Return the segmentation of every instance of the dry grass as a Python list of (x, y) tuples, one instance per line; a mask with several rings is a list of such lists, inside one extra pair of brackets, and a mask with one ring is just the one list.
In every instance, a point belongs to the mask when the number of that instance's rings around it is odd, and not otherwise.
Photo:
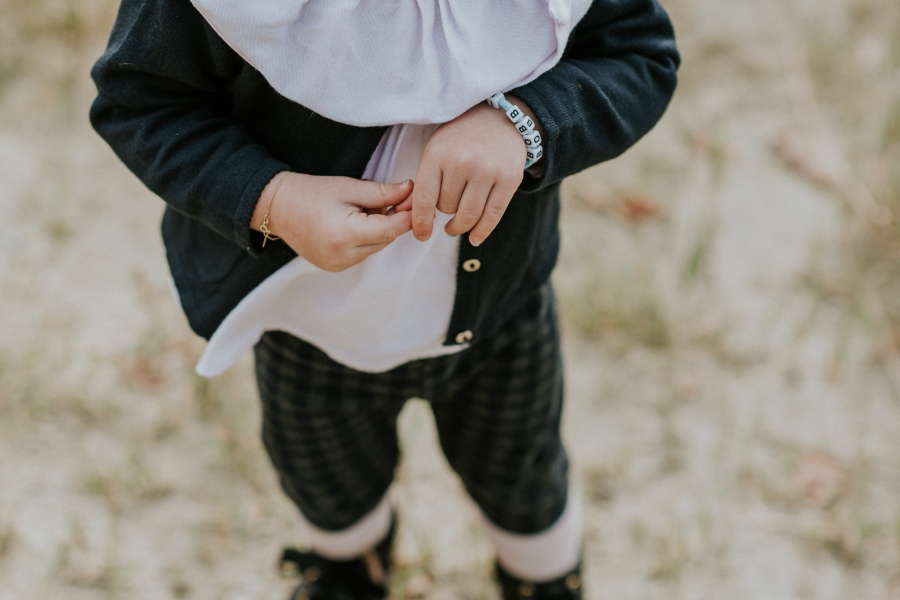
[(71, 118), (75, 116), (72, 111), (75, 89), (84, 84), (83, 77), (86, 68), (94, 58), (92, 49), (97, 47), (108, 35), (117, 6), (116, 0), (0, 0), (0, 108), (4, 109), (4, 117), (34, 117), (34, 113), (52, 113)]
[(581, 288), (563, 296), (563, 308), (567, 321), (578, 333), (591, 339), (602, 340), (619, 347), (629, 347), (635, 343), (659, 349), (668, 347), (671, 342), (671, 330), (664, 308), (658, 297), (654, 295), (646, 281), (630, 279), (624, 276), (610, 277), (597, 272), (594, 278), (585, 282)]
[[(812, 93), (802, 101), (810, 111), (828, 122), (836, 133), (835, 150), (827, 150), (828, 141), (821, 142), (818, 148), (791, 148), (789, 139), (775, 149), (788, 166), (810, 181), (831, 191), (845, 200), (856, 220), (843, 245), (813, 268), (807, 282), (824, 299), (836, 303), (870, 329), (883, 332), (884, 349), (894, 352), (900, 350), (900, 36), (900, 5), (890, 0), (859, 0), (847, 4), (845, 13), (834, 24), (816, 26), (807, 34), (808, 70)], [(866, 202), (874, 207), (867, 216), (865, 210)]]

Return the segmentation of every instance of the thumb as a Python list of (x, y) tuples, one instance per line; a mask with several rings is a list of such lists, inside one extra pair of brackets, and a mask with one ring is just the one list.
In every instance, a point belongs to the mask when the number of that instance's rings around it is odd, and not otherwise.
[(350, 201), (351, 203), (364, 208), (383, 208), (397, 205), (402, 202), (409, 196), (412, 191), (413, 187), (412, 181), (408, 179), (403, 182), (398, 184), (389, 184), (364, 181), (359, 182), (358, 188), (354, 192), (354, 196)]

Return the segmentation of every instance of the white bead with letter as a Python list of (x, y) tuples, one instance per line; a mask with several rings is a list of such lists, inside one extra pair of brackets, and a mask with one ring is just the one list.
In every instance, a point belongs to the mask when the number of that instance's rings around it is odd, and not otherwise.
[(543, 155), (543, 150), (541, 146), (533, 148), (526, 148), (526, 157), (529, 161), (533, 161), (535, 162), (539, 160)]
[(520, 134), (524, 135), (531, 131), (534, 131), (535, 125), (531, 118), (526, 116), (515, 125)]
[(541, 145), (542, 139), (540, 135), (537, 131), (534, 130), (522, 135), (524, 142), (527, 147), (536, 147)]
[(517, 123), (523, 119), (524, 114), (518, 106), (513, 105), (510, 109), (506, 111), (507, 115), (512, 122)]

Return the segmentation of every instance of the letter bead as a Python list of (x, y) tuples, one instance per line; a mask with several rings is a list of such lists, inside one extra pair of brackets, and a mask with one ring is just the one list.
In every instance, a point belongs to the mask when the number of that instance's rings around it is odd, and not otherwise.
[(522, 136), (525, 143), (526, 147), (536, 147), (541, 145), (542, 139), (540, 135), (537, 131), (533, 130), (523, 135)]
[(520, 134), (524, 135), (533, 130), (535, 126), (534, 122), (529, 117), (525, 116), (522, 120), (517, 123), (516, 127)]
[(543, 150), (541, 146), (536, 147), (532, 148), (526, 148), (526, 157), (529, 161), (536, 162), (543, 156)]
[(504, 94), (500, 93), (492, 95), (488, 102), (490, 106), (495, 109), (500, 109), (500, 101), (504, 99)]
[(523, 119), (524, 115), (520, 108), (517, 106), (513, 105), (506, 113), (509, 118), (513, 123), (517, 123)]

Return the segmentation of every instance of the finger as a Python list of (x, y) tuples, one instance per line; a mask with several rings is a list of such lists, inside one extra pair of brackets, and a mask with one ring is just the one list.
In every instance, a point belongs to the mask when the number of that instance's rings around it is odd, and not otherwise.
[(394, 239), (408, 232), (412, 229), (412, 222), (411, 211), (403, 211), (401, 212), (397, 212), (391, 215), (387, 215), (386, 217), (393, 227)]
[(397, 205), (392, 208), (397, 212), (406, 211), (410, 211), (412, 208), (412, 193), (404, 201)]
[(465, 177), (456, 176), (452, 171), (444, 171), (442, 175), (440, 191), (436, 206), (437, 210), (445, 214), (455, 214), (461, 201), (462, 196), (467, 184)]
[(474, 246), (478, 246), (490, 235), (497, 225), (505, 212), (519, 184), (505, 183), (499, 183), (494, 186), (489, 194), (481, 215), (469, 234), (469, 242)]
[(384, 244), (389, 243), (411, 229), (411, 215), (410, 211), (405, 211), (388, 215), (375, 214), (369, 215), (362, 212), (356, 213), (349, 217), (349, 246), (358, 247), (374, 244)]
[(389, 184), (364, 181), (358, 181), (356, 187), (353, 191), (353, 196), (349, 200), (352, 204), (369, 209), (378, 209), (396, 205), (406, 200), (412, 191), (413, 187), (411, 179), (398, 184)]
[(491, 185), (472, 181), (468, 181), (455, 215), (445, 226), (445, 231), (452, 235), (459, 235), (471, 230), (480, 219), (491, 189)]
[(410, 211), (412, 207), (412, 193), (407, 198), (397, 205), (388, 207), (383, 214), (392, 214), (395, 212)]
[(436, 161), (426, 155), (421, 162), (416, 177), (414, 189), (411, 195), (412, 199), (411, 213), (412, 217), (412, 229), (417, 240), (426, 241), (432, 233), (432, 226), (435, 216), (435, 211), (441, 187), (442, 174)]

